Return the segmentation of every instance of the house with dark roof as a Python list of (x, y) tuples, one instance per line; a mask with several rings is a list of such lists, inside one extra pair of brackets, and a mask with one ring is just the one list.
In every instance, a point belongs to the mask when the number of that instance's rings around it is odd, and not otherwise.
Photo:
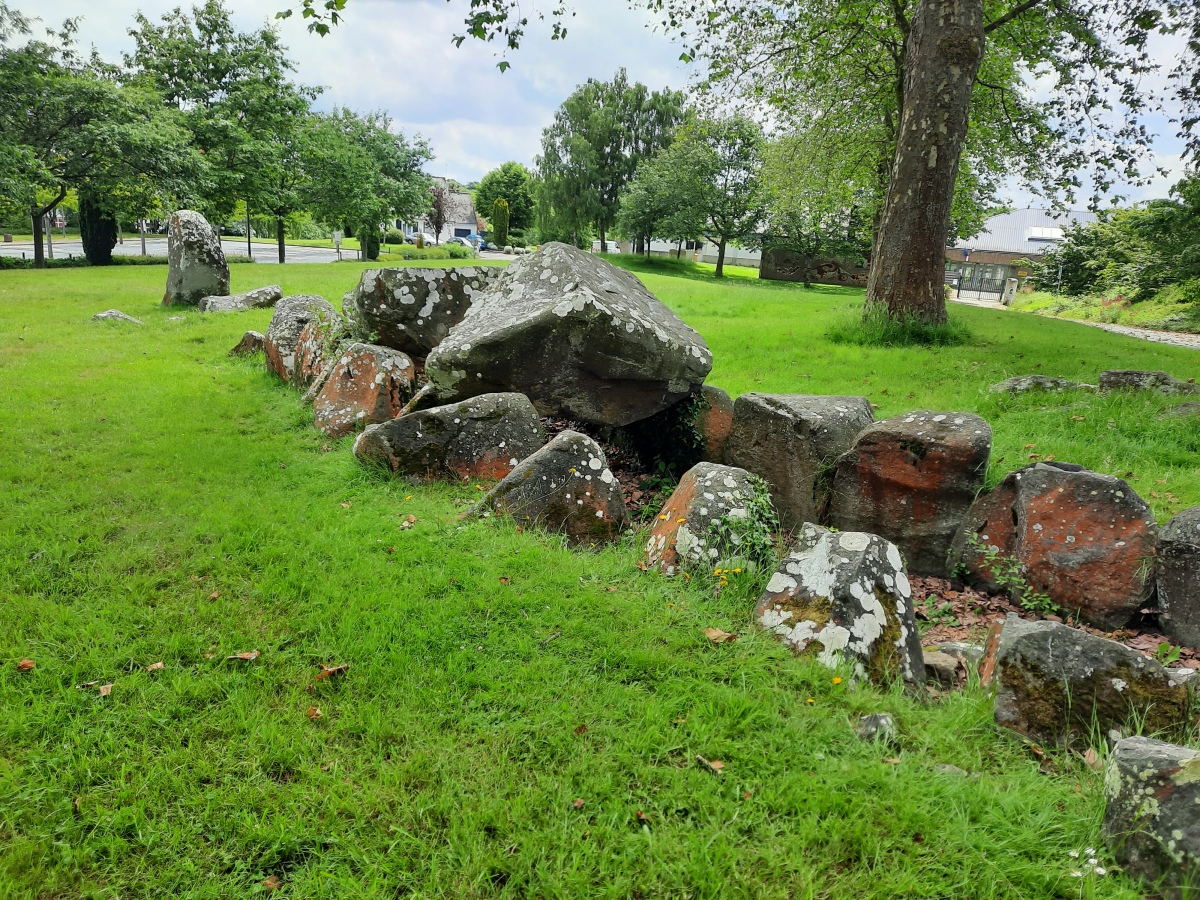
[(435, 185), (448, 191), (445, 222), (439, 235), (434, 229), (427, 213), (414, 223), (398, 222), (398, 227), (407, 235), (412, 236), (419, 233), (435, 236), (436, 241), (441, 242), (453, 237), (466, 237), (479, 232), (479, 224), (471, 193), (454, 189), (446, 179), (436, 177), (432, 179)]
[(1031, 273), (1027, 262), (1037, 262), (1063, 240), (1065, 228), (1073, 224), (1086, 224), (1096, 220), (1095, 213), (1080, 211), (1058, 211), (1039, 209), (1025, 209), (1000, 213), (988, 219), (984, 229), (980, 234), (946, 249), (946, 279), (948, 284), (972, 290), (981, 289), (986, 293), (999, 292), (1011, 277), (1023, 282)]

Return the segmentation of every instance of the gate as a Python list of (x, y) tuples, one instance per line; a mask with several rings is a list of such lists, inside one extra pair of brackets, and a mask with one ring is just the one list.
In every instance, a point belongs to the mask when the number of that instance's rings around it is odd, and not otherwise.
[(963, 299), (986, 300), (1001, 302), (1004, 289), (1007, 279), (1007, 271), (1002, 269), (1001, 273), (990, 275), (986, 274), (983, 266), (978, 266), (958, 281), (958, 298)]

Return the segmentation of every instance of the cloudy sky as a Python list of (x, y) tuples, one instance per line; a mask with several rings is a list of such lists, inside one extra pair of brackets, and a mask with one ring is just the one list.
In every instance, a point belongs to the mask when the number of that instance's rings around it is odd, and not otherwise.
[[(541, 130), (551, 122), (555, 110), (576, 85), (591, 77), (608, 79), (620, 68), (652, 87), (686, 88), (694, 69), (678, 61), (680, 47), (649, 27), (654, 21), (646, 11), (630, 9), (626, 0), (578, 0), (566, 42), (551, 42), (547, 31), (531, 21), (523, 48), (507, 57), (514, 67), (502, 74), (496, 67), (498, 47), (469, 39), (456, 49), (449, 39), (460, 29), (468, 0), (350, 0), (346, 22), (323, 38), (309, 34), (297, 16), (278, 24), (302, 82), (326, 87), (318, 106), (346, 105), (361, 110), (384, 109), (408, 133), (419, 132), (430, 141), (436, 154), (432, 172), (470, 182), (509, 158), (530, 164), (539, 147)], [(186, 0), (9, 0), (10, 4), (53, 25), (65, 17), (81, 17), (81, 43), (94, 44), (104, 57), (115, 60), (133, 44), (126, 32), (138, 10), (155, 19)], [(1148, 187), (1122, 190), (1131, 200), (1163, 195), (1182, 170), (1180, 144), (1164, 117), (1151, 122), (1159, 136), (1154, 145), (1156, 162), (1171, 172)], [(262, 24), (295, 0), (236, 0), (228, 4), (241, 31)], [(1019, 206), (1042, 205), (1013, 184), (1009, 199)], [(550, 0), (525, 0), (525, 10), (550, 7)]]

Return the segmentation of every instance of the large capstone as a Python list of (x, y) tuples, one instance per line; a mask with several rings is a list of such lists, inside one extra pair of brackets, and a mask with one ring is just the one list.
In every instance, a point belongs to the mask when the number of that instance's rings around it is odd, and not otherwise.
[(189, 210), (179, 210), (170, 216), (167, 225), (169, 267), (163, 305), (182, 305), (197, 306), (203, 297), (229, 295), (230, 282), (228, 265), (215, 231), (200, 213)]
[(900, 678), (912, 685), (924, 685), (925, 671), (919, 634), (916, 628), (911, 589), (897, 546), (875, 535), (855, 532), (836, 533), (806, 522), (792, 551), (783, 559), (756, 606), (755, 617), (762, 627), (778, 635), (795, 653), (814, 653), (819, 661), (832, 668), (848, 662), (858, 674), (881, 684)]
[(365, 425), (388, 422), (397, 416), (414, 393), (415, 369), (413, 362), (407, 355), (387, 347), (361, 343), (354, 343), (343, 349), (314, 401), (314, 424), (329, 437), (339, 437)]
[[(291, 382), (295, 379), (298, 345), (305, 330), (313, 321), (333, 327), (341, 322), (341, 318), (327, 301), (317, 295), (293, 295), (282, 299), (277, 303), (266, 334), (265, 347), (268, 368), (284, 381)], [(312, 361), (306, 359), (308, 366), (301, 366), (302, 379), (307, 378), (306, 384), (312, 381), (307, 371)]]
[(198, 306), (200, 312), (237, 312), (249, 309), (273, 307), (283, 296), (281, 287), (277, 285), (271, 285), (237, 294), (225, 296), (207, 296), (200, 299)]
[(662, 411), (700, 388), (713, 360), (704, 340), (648, 291), (635, 276), (597, 257), (561, 243), (552, 243), (509, 266), (484, 294), (477, 296), (463, 319), (428, 356), (425, 371), (441, 398), (462, 399), (487, 392), (514, 391), (527, 394), (542, 415), (560, 415), (599, 425), (624, 426)]
[(355, 338), (396, 349), (422, 359), (446, 337), (450, 330), (461, 321), (474, 300), (500, 276), (503, 268), (481, 266), (460, 266), (441, 268), (402, 267), (364, 270), (358, 285), (343, 297), (343, 313)]
[(711, 569), (715, 566), (736, 564), (749, 565), (743, 532), (749, 521), (755, 490), (750, 473), (740, 468), (701, 462), (684, 474), (675, 490), (663, 506), (647, 544), (645, 562), (648, 568), (656, 568), (668, 575), (674, 575), (686, 568)]
[(1187, 646), (1200, 648), (1200, 505), (1181, 512), (1161, 528), (1157, 574), (1158, 600), (1158, 613), (1162, 630), (1173, 641)]
[(984, 659), (983, 669), (993, 672), (992, 679), (997, 685), (994, 715), (996, 723), (1040, 742), (1086, 746), (1097, 729), (1103, 735), (1114, 729), (1126, 734), (1135, 731), (1179, 733), (1188, 725), (1189, 696), (1187, 686), (1157, 662), (1117, 642), (1051, 621), (1028, 622), (1010, 613), (996, 643), (988, 648), (994, 659)]
[(988, 391), (995, 393), (1023, 394), (1030, 393), (1060, 393), (1073, 390), (1084, 391), (1095, 391), (1097, 386), (1078, 382), (1059, 377), (1039, 375), (1026, 375), (1012, 377), (991, 386)]
[[(1092, 624), (1111, 629), (1121, 627), (1149, 600), (1154, 589), (1153, 563), (1158, 539), (1158, 526), (1148, 506), (1125, 481), (1071, 464), (1037, 463), (1013, 473), (973, 505), (954, 540), (949, 559), (949, 568), (988, 588), (1007, 587), (1045, 595), (1062, 608)], [(1021, 585), (1000, 584), (999, 574), (1015, 564), (1020, 571)]]
[(828, 515), (829, 525), (842, 530), (879, 534), (899, 546), (910, 571), (924, 575), (945, 576), (950, 544), (983, 484), (991, 451), (992, 431), (986, 420), (971, 414), (918, 411), (876, 422), (860, 434), (851, 449), (837, 463)]
[(494, 393), (451, 404), (418, 411), (367, 428), (354, 443), (354, 455), (362, 462), (381, 466), (398, 475), (427, 479), (501, 479), (510, 473), (519, 461), (535, 453), (545, 442), (545, 431), (535, 409), (525, 396), (513, 393)]
[(857, 435), (874, 421), (870, 403), (865, 397), (748, 393), (738, 397), (734, 405), (732, 428), (725, 443), (725, 461), (761, 477), (769, 484), (774, 504), (783, 525), (789, 528), (821, 520), (829, 498), (829, 484), (823, 476), (831, 463), (852, 446)]
[(1200, 751), (1137, 735), (1117, 742), (1105, 771), (1106, 809), (1101, 833), (1126, 874), (1142, 880), (1154, 893), (1172, 900), (1193, 900), (1200, 895)]
[(617, 540), (626, 521), (627, 513), (619, 483), (608, 467), (603, 451), (595, 441), (583, 434), (567, 430), (534, 454), (521, 462), (471, 510), (476, 515), (509, 514), (518, 525), (539, 527), (562, 534), (575, 546), (595, 546)]

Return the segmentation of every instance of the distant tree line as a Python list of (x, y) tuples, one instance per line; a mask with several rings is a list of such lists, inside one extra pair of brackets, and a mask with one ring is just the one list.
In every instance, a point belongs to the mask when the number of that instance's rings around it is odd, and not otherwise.
[(424, 139), (403, 135), (384, 112), (360, 113), (344, 108), (319, 113), (311, 108), (321, 89), (295, 83), (293, 65), (273, 28), (236, 32), (224, 0), (209, 0), (187, 12), (177, 8), (156, 22), (139, 13), (129, 30), (135, 47), (118, 65), (78, 51), (75, 19), (35, 37), (34, 23), (0, 0), (0, 216), (28, 215), (35, 238), (35, 266), (44, 265), (43, 219), (65, 203), (77, 209), (89, 261), (109, 262), (119, 223), (163, 217), (177, 207), (195, 208), (215, 223), (252, 217), (272, 224), (282, 262), (287, 225), (303, 216), (365, 234), (364, 246), (377, 255), (379, 229), (390, 219), (416, 220), (432, 207), (431, 182), (422, 170), (433, 155)]

